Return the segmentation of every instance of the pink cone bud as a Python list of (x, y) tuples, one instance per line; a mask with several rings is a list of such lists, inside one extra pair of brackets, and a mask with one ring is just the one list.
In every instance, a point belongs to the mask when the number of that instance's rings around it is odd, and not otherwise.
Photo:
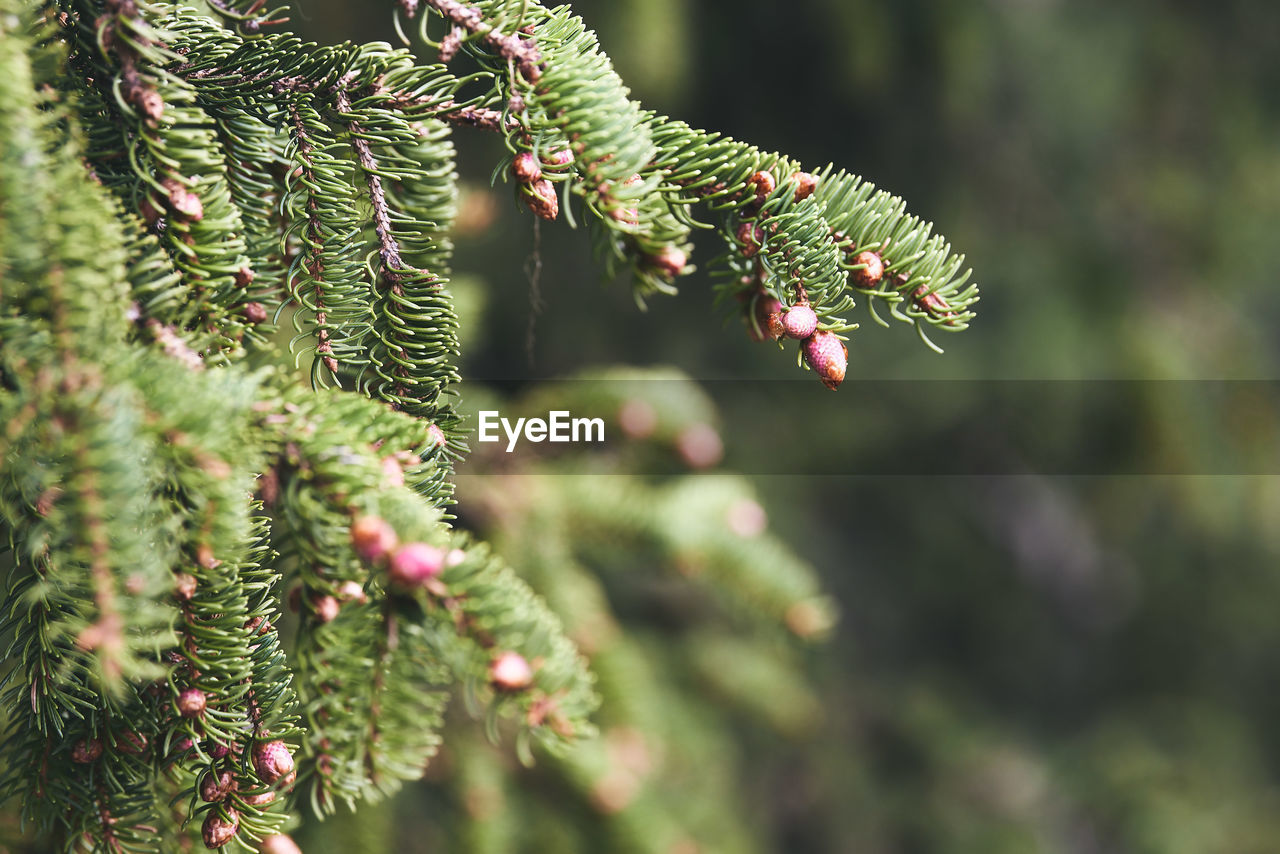
[(543, 157), (543, 162), (550, 166), (560, 166), (567, 165), (573, 162), (574, 158), (572, 153), (567, 147), (548, 154)]
[(639, 213), (637, 207), (619, 207), (611, 209), (609, 213), (614, 220), (630, 226), (638, 226), (639, 222)]
[(398, 538), (393, 528), (381, 518), (373, 516), (362, 516), (354, 521), (350, 530), (351, 541), (354, 549), (361, 559), (368, 563), (372, 563), (381, 559), (397, 546)]
[(512, 164), (512, 173), (517, 180), (526, 183), (532, 183), (540, 180), (542, 176), (541, 167), (536, 157), (531, 153), (527, 152), (520, 152), (515, 157)]
[(404, 469), (399, 460), (394, 456), (389, 456), (381, 459), (381, 466), (383, 474), (383, 480), (386, 485), (392, 487), (399, 487), (404, 486), (405, 482), (404, 477)]
[(792, 177), (795, 185), (794, 199), (798, 202), (812, 195), (816, 188), (817, 182), (817, 178), (809, 172), (798, 172)]
[(767, 526), (767, 514), (760, 504), (750, 499), (740, 499), (731, 505), (726, 514), (726, 523), (730, 530), (738, 536), (746, 538), (756, 537), (763, 533)]
[(396, 551), (391, 558), (388, 571), (389, 578), (393, 584), (405, 589), (412, 589), (420, 586), (425, 582), (439, 575), (444, 567), (445, 553), (440, 549), (425, 543), (417, 542), (407, 544)]
[(364, 590), (362, 585), (355, 581), (350, 580), (342, 583), (339, 587), (338, 592), (339, 598), (343, 601), (352, 601), (360, 603), (367, 603), (368, 597)]
[(775, 340), (782, 337), (784, 333), (782, 317), (783, 306), (777, 299), (766, 293), (762, 293), (754, 300), (754, 323), (751, 330), (755, 339), (760, 340), (767, 338)]
[(94, 762), (102, 756), (104, 748), (101, 740), (94, 738), (81, 739), (74, 744), (71, 755), (73, 761), (79, 764), (89, 764)]
[(187, 688), (179, 694), (176, 704), (177, 711), (183, 718), (195, 718), (203, 715), (207, 706), (207, 696), (202, 690), (195, 688)]
[(753, 257), (759, 252), (764, 240), (764, 230), (753, 222), (742, 222), (736, 230), (736, 236), (738, 243), (742, 245), (742, 254), (746, 257)]
[(854, 265), (862, 265), (863, 269), (851, 271), (851, 275), (855, 286), (866, 289), (871, 289), (878, 285), (883, 276), (884, 266), (881, 256), (873, 251), (865, 250), (858, 253), (853, 260)]
[(544, 178), (526, 186), (523, 198), (527, 207), (537, 216), (543, 219), (552, 220), (557, 219), (559, 208), (558, 197), (551, 182)]
[(641, 439), (646, 438), (652, 434), (658, 425), (658, 416), (652, 405), (643, 399), (632, 398), (625, 401), (619, 409), (616, 417), (619, 425), (626, 436), (633, 439)]
[(162, 185), (168, 195), (169, 205), (176, 214), (192, 221), (200, 221), (203, 217), (203, 208), (201, 200), (198, 195), (190, 191), (180, 182), (175, 179), (170, 178), (163, 180)]
[(199, 789), (202, 800), (211, 803), (223, 800), (230, 791), (234, 783), (234, 779), (230, 771), (224, 771), (207, 773), (201, 781)]
[(275, 800), (275, 792), (271, 790), (267, 790), (257, 794), (242, 795), (241, 800), (247, 805), (258, 807), (262, 807), (271, 803)]
[[(225, 845), (235, 837), (238, 831), (238, 812), (228, 807), (221, 810), (215, 808), (208, 813), (202, 825), (202, 839), (207, 848), (216, 849)], [(222, 811), (227, 815), (224, 819)]]
[(139, 202), (138, 209), (139, 214), (149, 227), (156, 224), (163, 215), (149, 196), (144, 198)]
[(686, 464), (695, 469), (704, 469), (716, 465), (723, 457), (723, 442), (717, 430), (709, 424), (695, 423), (681, 430), (675, 439), (678, 452)]
[(283, 834), (276, 834), (263, 839), (259, 849), (259, 854), (302, 854), (301, 850), (290, 836)]
[(687, 264), (687, 256), (685, 252), (676, 247), (667, 246), (657, 256), (651, 256), (649, 260), (652, 266), (669, 278), (674, 278), (682, 273)]
[(817, 315), (808, 304), (800, 304), (793, 307), (784, 314), (782, 318), (783, 329), (786, 336), (794, 339), (801, 340), (808, 338), (816, 330), (818, 322)]
[(501, 653), (490, 662), (489, 673), (491, 682), (497, 690), (508, 691), (518, 691), (527, 687), (533, 682), (533, 670), (524, 657), (515, 652), (508, 651)]
[(833, 390), (837, 389), (844, 379), (847, 367), (847, 349), (833, 332), (819, 331), (803, 342), (803, 352), (805, 361), (817, 374), (826, 387)]
[(776, 181), (772, 173), (766, 170), (761, 170), (752, 174), (747, 181), (748, 190), (754, 187), (754, 190), (757, 200), (762, 200), (775, 190), (776, 186)]
[(260, 779), (269, 785), (287, 785), (293, 782), (296, 776), (295, 764), (291, 753), (285, 743), (279, 740), (256, 743), (252, 755), (253, 763)]
[(333, 595), (322, 595), (312, 599), (311, 605), (313, 613), (317, 622), (324, 624), (331, 622), (337, 617), (340, 609), (340, 603)]
[(198, 585), (197, 579), (192, 575), (185, 573), (179, 573), (174, 577), (175, 591), (175, 597), (181, 602), (189, 602), (195, 595)]
[(127, 754), (138, 755), (142, 754), (147, 748), (148, 744), (147, 739), (143, 734), (130, 730), (122, 733), (117, 742), (117, 746), (120, 751)]

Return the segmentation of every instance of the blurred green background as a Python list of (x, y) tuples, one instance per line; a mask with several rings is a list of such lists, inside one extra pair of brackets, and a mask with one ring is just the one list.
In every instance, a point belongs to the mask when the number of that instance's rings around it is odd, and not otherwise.
[[(820, 569), (843, 614), (836, 636), (814, 659), (824, 721), (799, 738), (749, 744), (755, 760), (740, 792), (761, 849), (803, 852), (1280, 852), (1280, 482), (1275, 465), (1280, 294), (1280, 5), (1255, 2), (1052, 0), (791, 0), (580, 0), (574, 3), (639, 99), (656, 110), (821, 165), (831, 160), (899, 194), (967, 254), (984, 292), (975, 326), (933, 355), (904, 327), (884, 330), (866, 321), (850, 342), (850, 379), (834, 396), (713, 307), (705, 273), (685, 278), (681, 293), (638, 313), (625, 286), (600, 286), (585, 235), (557, 225), (540, 228), (541, 303), (529, 357), (530, 285), (523, 268), (534, 244), (534, 225), (502, 185), (484, 195), (499, 148), (481, 133), (458, 132), (461, 168), (476, 191), (466, 211), (486, 227), (460, 236), (455, 269), (471, 277), (473, 321), (467, 332), (464, 377), (521, 384), (600, 364), (677, 365), (699, 380), (740, 380), (720, 402), (726, 467), (753, 473), (772, 530)], [(894, 421), (860, 394), (861, 382), (951, 380), (918, 388), (998, 449), (1034, 441), (1082, 451), (1054, 472), (1014, 466), (897, 476), (856, 474), (921, 449), (898, 441)], [(387, 4), (301, 0), (297, 28), (316, 40), (392, 39)], [(1036, 437), (1004, 419), (983, 432), (991, 393), (1014, 405), (1056, 400), (1058, 388), (1071, 391), (1061, 412), (1031, 419)], [(420, 786), (387, 807), (411, 826), (437, 802)], [(1267, 380), (1225, 409), (1213, 392), (1225, 380)], [(430, 836), (404, 832), (393, 850), (414, 851)], [(783, 454), (794, 476), (760, 463)], [(1123, 396), (1104, 393), (1115, 380), (1134, 381)], [(769, 381), (805, 383), (778, 396)], [(718, 251), (709, 235), (694, 262)]]

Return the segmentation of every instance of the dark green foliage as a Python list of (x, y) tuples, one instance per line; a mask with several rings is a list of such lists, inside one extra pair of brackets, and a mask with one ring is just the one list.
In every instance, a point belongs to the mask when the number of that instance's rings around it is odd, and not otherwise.
[[(564, 218), (588, 221), (608, 269), (631, 267), (637, 296), (668, 290), (685, 265), (697, 201), (724, 212), (726, 237), (747, 220), (768, 234), (755, 261), (736, 250), (722, 261), (746, 296), (813, 302), (827, 330), (847, 331), (849, 248), (879, 251), (892, 276), (877, 293), (904, 320), (961, 328), (975, 297), (942, 239), (855, 178), (822, 172), (817, 195), (793, 197), (794, 162), (656, 118), (631, 100), (590, 33), (568, 10), (521, 2), (426, 2), (418, 20), (441, 13), (460, 28), (450, 36), (479, 69), (464, 75), (380, 43), (325, 47), (262, 32), (278, 15), (246, 0), (189, 6), (133, 0), (0, 1), (0, 508), (11, 555), (0, 621), (3, 796), (16, 802), (32, 831), (67, 851), (174, 851), (194, 843), (249, 847), (282, 829), (298, 806), (319, 814), (389, 793), (419, 774), (440, 747), (449, 696), (460, 691), (474, 712), (487, 705), (490, 735), (510, 729), (522, 760), (539, 744), (562, 784), (599, 801), (599, 756), (633, 727), (667, 733), (694, 770), (727, 739), (628, 645), (595, 647), (599, 692), (576, 645), (579, 618), (611, 619), (590, 574), (577, 568), (572, 529), (625, 540), (700, 578), (729, 613), (812, 637), (831, 617), (807, 567), (772, 539), (749, 544), (717, 522), (746, 489), (733, 479), (653, 486), (599, 481), (545, 500), (551, 526), (512, 533), (505, 553), (524, 562), (528, 584), (486, 545), (451, 526), (453, 461), (466, 449), (457, 403), (458, 328), (447, 277), (457, 190), (451, 127), (470, 124), (503, 133), (510, 151), (532, 153), (561, 192)], [(685, 822), (714, 836), (732, 815), (695, 816), (654, 787), (643, 811), (622, 814), (608, 831), (621, 840), (670, 815), (653, 844), (680, 842)], [(388, 570), (396, 545), (362, 554), (352, 525), (379, 519), (397, 540), (448, 556), (439, 574), (409, 587)], [(295, 353), (311, 356), (310, 390), (278, 358), (274, 322), (288, 317)], [(578, 750), (601, 696), (617, 705), (606, 740)], [(530, 665), (530, 678), (508, 685), (490, 670), (508, 652)], [(718, 687), (768, 682), (785, 669), (785, 655)], [(689, 672), (722, 670), (721, 630)], [(757, 199), (752, 174), (774, 170), (778, 189)], [(587, 614), (545, 604), (554, 603), (594, 596)], [(766, 703), (755, 711), (785, 728), (787, 713)], [(262, 751), (297, 766), (272, 770)], [(467, 773), (487, 774), (479, 753)]]

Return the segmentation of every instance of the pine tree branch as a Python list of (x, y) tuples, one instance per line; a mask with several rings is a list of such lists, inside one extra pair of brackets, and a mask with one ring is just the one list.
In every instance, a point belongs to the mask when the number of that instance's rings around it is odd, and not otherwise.
[(525, 80), (534, 83), (540, 79), (542, 72), (542, 55), (533, 39), (523, 39), (515, 35), (506, 35), (498, 31), (495, 26), (486, 20), (483, 12), (479, 9), (454, 0), (423, 0), (427, 4), (453, 23), (480, 37), (496, 51), (499, 56), (515, 64)]
[[(391, 217), (379, 172), (379, 165), (358, 121), (352, 118), (347, 125), (352, 145), (356, 152), (358, 160), (365, 173), (374, 219), (375, 230), (379, 241), (383, 275), (391, 285), (393, 293), (401, 294), (399, 279), (403, 272), (420, 272), (407, 267), (401, 257), (399, 244), (392, 232)], [(339, 113), (348, 114), (352, 113), (350, 98), (342, 81), (334, 93), (335, 105)]]

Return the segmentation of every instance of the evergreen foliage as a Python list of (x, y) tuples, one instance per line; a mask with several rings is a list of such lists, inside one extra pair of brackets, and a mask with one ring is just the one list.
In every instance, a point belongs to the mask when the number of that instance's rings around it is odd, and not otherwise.
[[(597, 600), (572, 618), (609, 621), (589, 574), (575, 568), (573, 530), (613, 526), (640, 547), (677, 555), (733, 607), (812, 636), (829, 618), (808, 570), (778, 544), (750, 545), (707, 520), (741, 497), (742, 486), (727, 480), (669, 487), (592, 481), (543, 508), (555, 522), (496, 537), (524, 575), (452, 524), (452, 464), (466, 448), (457, 403), (458, 328), (446, 279), (456, 192), (451, 128), (470, 125), (503, 134), (518, 195), (538, 217), (586, 221), (607, 272), (630, 269), (637, 299), (668, 290), (687, 265), (696, 204), (714, 213), (730, 250), (715, 263), (757, 333), (762, 304), (811, 305), (821, 324), (809, 340), (846, 332), (856, 292), (919, 329), (964, 329), (977, 295), (947, 243), (888, 194), (831, 167), (807, 174), (793, 161), (653, 115), (632, 102), (590, 33), (568, 10), (509, 0), (400, 2), (399, 23), (441, 52), (435, 65), (383, 44), (320, 46), (265, 31), (280, 22), (259, 0), (185, 5), (124, 0), (0, 1), (0, 401), (3, 526), (11, 549), (0, 631), (5, 650), (1, 795), (21, 804), (22, 819), (67, 851), (176, 851), (198, 834), (209, 848), (251, 846), (281, 831), (295, 808), (323, 815), (415, 779), (439, 747), (448, 695), (456, 690), (509, 721), (524, 755), (535, 741), (567, 782), (592, 792), (591, 749), (566, 750), (594, 732), (591, 716), (601, 696), (617, 707), (606, 720), (636, 726), (654, 710), (627, 710), (628, 697), (662, 690), (623, 649), (591, 647), (540, 598)], [(290, 318), (295, 353), (310, 356), (311, 390), (271, 362), (274, 321)], [(833, 389), (844, 376), (829, 351), (810, 364)], [(498, 668), (512, 653), (531, 668), (526, 679)], [(461, 51), (474, 62), (465, 75), (450, 68)], [(703, 670), (722, 669), (711, 641)], [(598, 686), (572, 638), (592, 655)]]

